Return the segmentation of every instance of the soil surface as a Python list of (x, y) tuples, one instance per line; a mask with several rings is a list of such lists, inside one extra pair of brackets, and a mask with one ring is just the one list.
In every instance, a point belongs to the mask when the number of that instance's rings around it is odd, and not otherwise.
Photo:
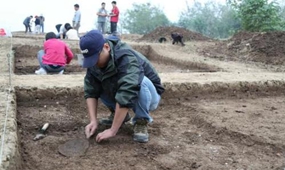
[[(36, 55), (37, 51), (42, 49), (44, 35), (24, 35), (19, 32), (11, 39), (2, 38), (0, 42), (0, 71), (1, 94), (0, 107), (1, 111), (0, 120), (5, 120), (4, 111), (9, 108), (7, 137), (5, 141), (5, 161), (0, 167), (5, 170), (16, 169), (30, 170), (47, 169), (57, 170), (98, 169), (164, 169), (218, 169), (285, 169), (284, 125), (285, 121), (283, 113), (284, 108), (285, 74), (285, 66), (280, 65), (285, 61), (283, 43), (284, 32), (261, 33), (252, 33), (240, 32), (229, 39), (221, 41), (213, 40), (190, 31), (174, 27), (168, 27), (157, 29), (148, 35), (122, 35), (123, 40), (130, 44), (133, 48), (146, 56), (153, 64), (158, 71), (166, 90), (162, 97), (159, 108), (151, 114), (155, 121), (149, 125), (150, 142), (143, 144), (137, 143), (132, 140), (132, 125), (126, 124), (122, 126), (116, 137), (100, 143), (94, 141), (95, 135), (89, 140), (90, 145), (85, 155), (80, 157), (65, 157), (58, 152), (58, 147), (62, 144), (73, 139), (85, 139), (84, 128), (89, 122), (86, 105), (83, 95), (83, 82), (85, 70), (78, 66), (76, 58), (70, 64), (63, 75), (35, 75), (34, 71), (38, 66)], [(156, 42), (159, 36), (169, 36), (172, 31), (182, 32), (184, 37), (189, 37), (185, 47), (172, 45), (169, 41), (161, 44)], [(14, 58), (12, 62), (12, 87), (11, 96), (7, 100), (7, 89), (9, 85), (9, 71), (7, 54), (13, 54), (11, 47), (14, 51)], [(44, 139), (37, 141), (32, 141), (39, 129), (48, 122), (50, 126)], [(109, 116), (109, 111), (100, 102), (98, 118)], [(75, 54), (79, 52), (78, 41), (65, 41)], [(108, 127), (100, 126), (96, 133), (101, 132)], [(0, 121), (1, 132), (4, 121)]]
[[(78, 138), (84, 138), (84, 127), (88, 122), (85, 103), (80, 96), (54, 96), (53, 99), (48, 98), (32, 100), (28, 102), (18, 101), (18, 123), (21, 140), (23, 167), (28, 170), (39, 169), (69, 169), (89, 169), (93, 167), (104, 167), (108, 169), (228, 169), (276, 169), (284, 165), (285, 147), (283, 143), (284, 116), (282, 110), (285, 109), (282, 105), (285, 101), (283, 96), (254, 96), (250, 98), (238, 99), (219, 98), (212, 97), (179, 102), (174, 105), (161, 105), (160, 109), (152, 113), (155, 121), (149, 126), (150, 142), (146, 144), (139, 144), (132, 141), (132, 127), (128, 124), (122, 126), (116, 137), (98, 144), (94, 142), (94, 138), (90, 139), (90, 146), (86, 154), (81, 157), (64, 157), (58, 151), (58, 146), (70, 140)], [(46, 122), (51, 123), (47, 135), (44, 139), (37, 141), (32, 141), (39, 128)], [(100, 103), (99, 117), (108, 116), (109, 112)], [(109, 127), (99, 126), (98, 133)]]

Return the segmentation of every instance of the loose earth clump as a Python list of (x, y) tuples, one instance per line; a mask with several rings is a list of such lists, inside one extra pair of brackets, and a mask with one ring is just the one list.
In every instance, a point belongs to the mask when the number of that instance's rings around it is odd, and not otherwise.
[(261, 63), (265, 64), (280, 65), (285, 64), (285, 32), (281, 31), (275, 32), (263, 32), (259, 33), (253, 32), (255, 33), (247, 32), (240, 32), (234, 35), (230, 39), (222, 41), (218, 41), (214, 44), (203, 48), (198, 51), (205, 56), (209, 57), (216, 58), (223, 60), (225, 59), (229, 60), (246, 62), (249, 61)]

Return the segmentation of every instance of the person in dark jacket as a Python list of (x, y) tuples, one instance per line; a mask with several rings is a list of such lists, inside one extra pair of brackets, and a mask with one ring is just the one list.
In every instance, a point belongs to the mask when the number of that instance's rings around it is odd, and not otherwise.
[(41, 17), (36, 16), (35, 17), (35, 33), (38, 34), (40, 33), (40, 27), (41, 29), (40, 21), (41, 23), (40, 18)]
[(62, 24), (57, 24), (55, 27), (58, 33), (60, 32), (60, 27), (61, 29)]
[(160, 44), (161, 43), (166, 42), (168, 40), (164, 37), (160, 37), (158, 40)]
[(25, 33), (29, 32), (27, 31), (31, 32), (30, 22), (33, 17), (32, 15), (30, 16), (25, 18), (25, 21), (24, 19), (23, 23), (25, 26)]
[(126, 121), (131, 120), (128, 112), (131, 108), (135, 114), (132, 120), (134, 127), (134, 132), (133, 139), (138, 142), (148, 142), (149, 138), (147, 128), (147, 124), (153, 121), (152, 117), (150, 116), (149, 112), (154, 110), (158, 107), (161, 95), (164, 91), (160, 78), (154, 67), (152, 65), (142, 54), (134, 50), (128, 45), (122, 42), (118, 39), (104, 39), (100, 31), (96, 30), (92, 30), (80, 38), (80, 46), (81, 52), (84, 56), (83, 65), (87, 70), (84, 81), (84, 92), (90, 118), (90, 123), (86, 126), (85, 131), (86, 137), (89, 138), (94, 134), (98, 126), (97, 116), (98, 100), (99, 99), (110, 109), (111, 114), (108, 118), (104, 118), (99, 121), (100, 124), (111, 125), (111, 128), (104, 131), (96, 136), (96, 141), (98, 142), (115, 136), (121, 125)]
[(173, 32), (175, 33), (171, 33), (171, 36), (173, 40), (172, 44), (174, 45), (175, 44), (181, 43), (182, 46), (185, 46), (185, 43), (184, 45), (182, 38), (183, 40), (183, 36), (179, 33)]

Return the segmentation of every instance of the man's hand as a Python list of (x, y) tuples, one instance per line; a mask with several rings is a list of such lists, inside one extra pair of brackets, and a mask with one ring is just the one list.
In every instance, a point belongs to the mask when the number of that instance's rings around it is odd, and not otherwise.
[(101, 141), (115, 136), (116, 135), (116, 131), (115, 133), (112, 129), (108, 129), (104, 131), (103, 132), (98, 134), (96, 138), (96, 142), (101, 142)]
[(99, 142), (101, 141), (115, 136), (122, 124), (126, 116), (129, 109), (127, 108), (122, 108), (117, 102), (116, 105), (115, 113), (113, 121), (112, 126), (111, 128), (104, 131), (103, 132), (98, 134), (96, 138), (96, 141)]
[(88, 140), (95, 132), (98, 126), (98, 125), (97, 121), (94, 121), (90, 123), (85, 127), (85, 131), (86, 137)]

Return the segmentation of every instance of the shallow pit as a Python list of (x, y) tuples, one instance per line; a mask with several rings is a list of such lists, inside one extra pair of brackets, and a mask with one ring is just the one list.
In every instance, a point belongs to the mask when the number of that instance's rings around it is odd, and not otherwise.
[[(37, 52), (43, 48), (41, 46), (21, 45), (20, 45), (13, 48), (13, 49), (15, 53), (14, 54), (15, 59), (14, 66), (14, 70), (15, 74), (21, 75), (30, 74), (34, 74), (35, 70), (39, 69), (39, 64), (37, 58)], [(78, 64), (76, 55), (75, 54), (74, 58), (68, 66), (67, 64), (64, 74), (79, 74), (86, 71), (87, 70), (83, 68)], [(76, 49), (70, 49), (72, 50), (74, 54), (78, 53), (78, 50)]]
[[(175, 72), (179, 73), (192, 72), (215, 72), (219, 70), (218, 68), (211, 67), (207, 65), (199, 63), (196, 63), (181, 61), (165, 57), (162, 55), (156, 53), (152, 47), (148, 45), (142, 46), (143, 45), (138, 46), (134, 45), (133, 48), (146, 56), (152, 63), (158, 72), (162, 73)], [(15, 67), (14, 72), (19, 75), (32, 74), (39, 68), (37, 57), (37, 52), (43, 48), (39, 46), (23, 45), (18, 46), (14, 47), (15, 55)], [(78, 63), (76, 55), (70, 64), (66, 66), (65, 74), (80, 74), (85, 73), (86, 69), (82, 68)], [(79, 54), (79, 49), (74, 48), (72, 50), (74, 54)]]
[[(284, 167), (284, 137), (282, 133), (285, 124), (282, 112), (285, 108), (281, 103), (285, 103), (284, 94), (267, 92), (261, 94), (256, 92), (249, 95), (243, 92), (238, 92), (233, 95), (228, 95), (221, 93), (220, 97), (213, 93), (198, 97), (194, 94), (185, 99), (173, 97), (169, 92), (164, 95), (159, 109), (152, 113), (155, 122), (149, 126), (150, 141), (146, 144), (140, 144), (132, 141), (132, 125), (123, 125), (116, 137), (99, 144), (94, 141), (94, 136), (90, 141), (90, 146), (85, 156), (68, 158), (59, 154), (57, 148), (66, 141), (76, 138), (84, 138), (84, 126), (89, 122), (82, 88), (34, 89), (17, 89), (17, 115), (22, 161), (21, 166), (23, 170), (50, 169), (56, 170), (85, 169), (91, 169), (95, 167), (99, 169), (195, 169), (275, 169)], [(39, 128), (46, 122), (51, 123), (46, 138), (38, 141), (32, 141)], [(103, 117), (109, 114), (107, 109), (100, 103), (98, 117)], [(101, 132), (108, 127), (99, 126), (98, 132)], [(172, 101), (169, 105), (168, 99)]]

